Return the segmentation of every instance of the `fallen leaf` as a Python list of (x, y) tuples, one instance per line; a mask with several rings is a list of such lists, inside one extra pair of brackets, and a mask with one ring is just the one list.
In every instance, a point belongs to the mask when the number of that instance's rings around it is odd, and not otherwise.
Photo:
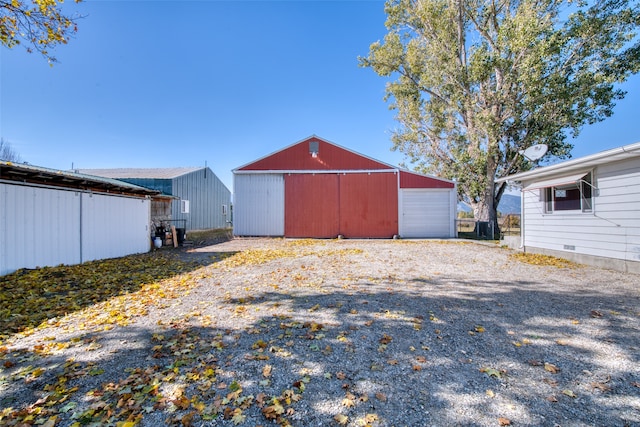
[(385, 345), (390, 343), (391, 342), (393, 338), (390, 336), (386, 334), (383, 334), (383, 337), (378, 341), (382, 344), (386, 344)]
[(334, 416), (334, 420), (340, 425), (344, 425), (343, 426), (347, 424), (349, 419), (348, 417), (342, 414), (337, 414), (339, 415)]
[(375, 394), (375, 397), (379, 400), (383, 402), (386, 402), (387, 400), (387, 396), (383, 393), (379, 392)]
[(555, 396), (551, 395), (547, 397), (546, 400), (550, 402), (554, 403), (558, 402), (557, 398)]
[(511, 421), (508, 419), (503, 417), (499, 417), (498, 420), (500, 426), (507, 426), (511, 425)]
[(577, 397), (572, 390), (566, 389), (562, 391), (563, 394), (568, 396), (572, 398), (576, 398)]
[(555, 374), (559, 372), (560, 370), (556, 365), (549, 363), (544, 362), (544, 369), (549, 372)]
[(502, 378), (502, 374), (500, 371), (493, 368), (490, 368), (484, 367), (479, 370), (491, 377), (494, 377), (499, 379)]
[(272, 373), (272, 366), (270, 365), (265, 365), (262, 370), (262, 375), (266, 378), (270, 377)]
[(592, 381), (591, 386), (593, 389), (598, 389), (603, 392), (606, 392), (611, 390), (611, 388), (608, 384), (597, 382), (593, 382)]

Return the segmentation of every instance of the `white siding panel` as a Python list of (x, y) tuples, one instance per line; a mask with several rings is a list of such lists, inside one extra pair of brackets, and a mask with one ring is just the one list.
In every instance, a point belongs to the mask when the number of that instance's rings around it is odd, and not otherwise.
[(401, 219), (400, 236), (407, 238), (432, 238), (453, 237), (451, 225), (453, 221), (451, 198), (451, 190), (421, 189), (400, 189), (400, 213)]
[(146, 199), (130, 198), (84, 193), (82, 200), (82, 247), (83, 257), (82, 262), (93, 260), (118, 257), (138, 253), (148, 252), (150, 248), (150, 234), (149, 227), (150, 215), (150, 201)]
[(284, 176), (280, 174), (235, 174), (234, 179), (234, 210), (233, 217), (234, 234), (240, 236), (284, 236)]
[(557, 212), (550, 214), (545, 214), (539, 191), (524, 191), (524, 242), (526, 247), (546, 249), (640, 262), (640, 157), (622, 162), (618, 162), (599, 166), (594, 172), (596, 189), (593, 203), (594, 213), (566, 212)]
[(8, 184), (1, 183), (0, 191), (0, 275), (7, 274), (21, 268), (32, 268), (65, 264), (74, 264), (80, 262), (80, 246), (79, 214), (80, 194), (75, 192)]

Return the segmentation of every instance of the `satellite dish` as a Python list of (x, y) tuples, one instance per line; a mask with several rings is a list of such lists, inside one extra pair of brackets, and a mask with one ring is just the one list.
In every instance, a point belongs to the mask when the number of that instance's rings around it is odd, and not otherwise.
[(534, 161), (538, 160), (545, 155), (548, 150), (548, 146), (545, 144), (538, 144), (530, 147), (524, 150), (519, 150), (519, 154), (523, 155), (526, 159), (530, 161)]

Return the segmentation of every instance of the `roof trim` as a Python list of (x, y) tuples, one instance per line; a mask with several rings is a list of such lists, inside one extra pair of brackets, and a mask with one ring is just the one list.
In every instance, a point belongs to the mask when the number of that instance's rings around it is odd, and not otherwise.
[(112, 194), (116, 193), (132, 195), (149, 196), (158, 194), (158, 191), (139, 186), (118, 180), (91, 175), (53, 169), (22, 163), (17, 163), (0, 161), (0, 178), (5, 182), (9, 182), (17, 184), (41, 184), (69, 189), (77, 189)]
[(233, 174), (268, 174), (344, 174), (367, 173), (400, 173), (399, 169), (396, 168), (392, 169), (365, 169), (343, 170), (234, 170)]
[(583, 169), (588, 169), (603, 164), (622, 160), (630, 158), (640, 157), (640, 142), (627, 145), (586, 156), (566, 161), (553, 165), (542, 167), (529, 171), (515, 174), (496, 179), (495, 183), (501, 183), (507, 181), (520, 182), (538, 179), (549, 176), (552, 176), (561, 173), (569, 173)]

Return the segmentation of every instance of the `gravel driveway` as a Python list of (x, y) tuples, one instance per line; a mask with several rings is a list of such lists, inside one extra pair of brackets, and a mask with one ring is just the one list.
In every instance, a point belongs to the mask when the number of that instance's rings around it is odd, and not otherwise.
[(5, 343), (5, 369), (0, 375), (0, 426), (18, 423), (9, 409), (55, 408), (55, 418), (40, 416), (41, 423), (53, 421), (52, 425), (190, 425), (397, 426), (640, 426), (640, 276), (584, 266), (532, 265), (516, 260), (512, 251), (491, 245), (452, 241), (236, 239), (225, 243), (182, 251), (184, 257), (208, 264), (183, 277), (162, 284), (167, 297), (151, 301), (130, 322), (108, 329), (90, 325), (83, 313), (71, 314), (55, 325), (26, 336), (16, 336)]

